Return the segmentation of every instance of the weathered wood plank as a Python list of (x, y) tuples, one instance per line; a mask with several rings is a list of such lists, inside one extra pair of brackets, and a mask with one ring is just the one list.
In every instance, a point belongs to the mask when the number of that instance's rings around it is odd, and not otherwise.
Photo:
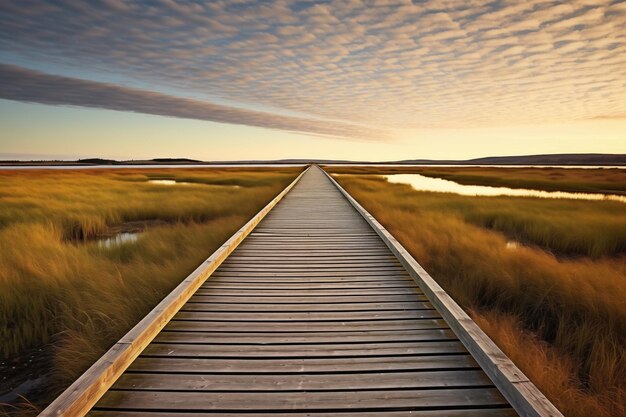
[[(336, 296), (347, 297), (369, 295), (420, 295), (421, 293), (414, 287), (373, 288), (369, 289), (345, 288), (335, 289), (302, 289), (300, 292), (306, 295), (306, 297), (321, 296), (329, 297), (328, 300), (332, 301)], [(220, 297), (223, 296), (249, 296), (260, 297), (269, 296), (294, 298), (293, 293), (293, 289), (252, 289), (238, 288), (234, 289), (214, 287), (199, 288), (195, 295), (204, 295)]]
[(175, 332), (163, 331), (154, 339), (158, 342), (175, 343), (212, 343), (233, 344), (237, 343), (244, 344), (299, 344), (322, 343), (377, 343), (389, 341), (393, 342), (404, 341), (441, 341), (458, 339), (450, 329), (434, 330), (382, 331), (350, 332), (315, 333), (307, 335), (300, 335), (293, 333), (258, 333), (250, 332), (234, 333), (214, 332), (210, 333), (192, 332)]
[(283, 303), (279, 304), (260, 304), (252, 302), (244, 303), (224, 303), (211, 299), (210, 301), (193, 303), (189, 302), (180, 310), (189, 311), (231, 311), (266, 312), (270, 311), (283, 312), (317, 312), (324, 311), (328, 312), (361, 311), (400, 310), (404, 311), (413, 310), (433, 309), (434, 308), (429, 301), (421, 302), (404, 303), (390, 302), (371, 302), (340, 304)]
[(233, 257), (228, 263), (224, 265), (225, 268), (237, 266), (251, 266), (257, 268), (275, 268), (280, 269), (285, 266), (285, 262), (289, 267), (302, 266), (306, 268), (317, 267), (325, 268), (335, 266), (343, 267), (357, 265), (361, 267), (365, 266), (370, 268), (384, 266), (393, 266), (400, 267), (397, 263), (388, 259), (381, 258), (373, 259), (351, 259), (347, 258), (332, 260), (334, 259), (320, 259), (316, 260), (312, 259), (291, 259), (287, 257), (284, 259), (266, 259), (261, 261), (246, 259), (238, 257)]
[(392, 410), (400, 408), (424, 408), (429, 409), (446, 407), (451, 408), (469, 406), (502, 406), (507, 405), (506, 401), (495, 388), (480, 388), (478, 389), (449, 389), (382, 391), (355, 390), (350, 392), (348, 399), (345, 392), (265, 392), (259, 393), (239, 392), (233, 393), (152, 391), (111, 391), (103, 398), (98, 407), (144, 410), (195, 410), (231, 411), (240, 410), (244, 411), (255, 410), (304, 410), (317, 411), (344, 409), (371, 409)]
[[(262, 272), (290, 273), (294, 274), (305, 273), (313, 269), (311, 265), (307, 264), (299, 264), (294, 265), (290, 264), (260, 265), (246, 264), (234, 264), (225, 266), (222, 270), (224, 272), (236, 272), (240, 273), (251, 272), (264, 273)], [(347, 272), (351, 272), (360, 273), (365, 271), (370, 272), (398, 272), (403, 270), (402, 266), (396, 265), (382, 264), (378, 265), (358, 264), (338, 264), (334, 265), (315, 265), (315, 272), (329, 274)]]
[(305, 262), (310, 265), (324, 264), (343, 263), (368, 262), (370, 263), (387, 262), (396, 262), (396, 260), (390, 258), (389, 254), (372, 255), (368, 254), (343, 255), (337, 256), (337, 253), (332, 253), (336, 256), (320, 256), (316, 257), (310, 254), (292, 255), (288, 254), (278, 255), (270, 254), (262, 256), (242, 255), (238, 255), (229, 257), (229, 263), (241, 262), (246, 263), (273, 264), (279, 262), (300, 263)]
[(436, 319), (440, 318), (439, 313), (434, 310), (400, 310), (396, 311), (377, 311), (355, 312), (270, 312), (261, 313), (257, 312), (232, 312), (216, 311), (212, 312), (196, 311), (179, 311), (173, 320), (212, 320), (229, 322), (230, 321), (244, 321), (248, 322), (257, 321), (271, 321), (288, 322), (292, 321), (305, 322), (312, 321), (323, 322), (328, 321), (332, 322), (385, 320), (398, 319)]
[(304, 375), (300, 374), (280, 375), (256, 375), (252, 379), (248, 375), (234, 374), (223, 374), (207, 376), (202, 374), (171, 374), (147, 373), (125, 373), (112, 387), (119, 390), (167, 390), (190, 391), (265, 391), (271, 392), (304, 390), (309, 391), (326, 391), (380, 389), (434, 388), (449, 387), (465, 388), (470, 387), (480, 387), (489, 388), (493, 387), (491, 380), (480, 370), (454, 370), (450, 371), (437, 371), (345, 374), (337, 373)]
[(268, 322), (248, 321), (228, 322), (204, 320), (181, 320), (176, 317), (166, 325), (165, 330), (170, 331), (234, 332), (244, 332), (252, 329), (256, 332), (278, 333), (291, 332), (295, 333), (304, 332), (310, 333), (317, 332), (327, 332), (340, 330), (344, 331), (402, 330), (440, 329), (449, 327), (443, 319), (415, 319), (364, 321), (304, 322)]
[(381, 277), (375, 276), (321, 277), (299, 277), (296, 279), (281, 280), (272, 278), (260, 277), (238, 276), (213, 276), (211, 281), (216, 285), (224, 284), (225, 285), (253, 285), (274, 284), (280, 287), (282, 285), (292, 285), (296, 286), (317, 285), (323, 284), (334, 285), (361, 285), (365, 286), (404, 285), (408, 283), (412, 286), (412, 279), (407, 275), (400, 275), (396, 276), (385, 276)]
[(297, 373), (305, 374), (310, 373), (367, 372), (381, 371), (475, 369), (479, 368), (475, 360), (469, 354), (454, 354), (456, 355), (429, 356), (356, 357), (352, 358), (335, 357), (318, 359), (314, 358), (289, 358), (267, 359), (238, 358), (234, 359), (224, 358), (209, 359), (203, 358), (151, 357), (140, 356), (129, 366), (128, 371), (133, 372), (188, 373), (212, 373), (243, 374), (248, 375), (270, 373), (276, 374)]
[(385, 343), (351, 343), (340, 344), (324, 343), (318, 344), (278, 345), (213, 344), (209, 343), (203, 344), (152, 343), (142, 352), (142, 356), (189, 357), (206, 357), (211, 358), (225, 357), (238, 358), (253, 357), (273, 357), (286, 358), (295, 357), (322, 358), (340, 356), (347, 357), (372, 356), (389, 356), (424, 355), (460, 353), (467, 352), (458, 340), (441, 341), (404, 342), (392, 341)]
[(223, 279), (214, 279), (211, 285), (204, 284), (200, 289), (213, 290), (232, 290), (249, 291), (264, 290), (289, 291), (330, 290), (339, 290), (343, 291), (354, 290), (361, 290), (384, 289), (388, 290), (395, 289), (412, 289), (413, 293), (420, 293), (422, 292), (406, 280), (380, 281), (365, 281), (347, 282), (343, 281), (335, 282), (305, 282), (291, 281), (284, 283), (267, 281), (255, 282), (227, 281)]
[[(515, 417), (518, 415), (510, 408), (468, 408), (470, 409), (420, 410), (398, 411), (385, 411), (379, 410), (375, 411), (341, 412), (340, 417)], [(189, 412), (179, 413), (166, 410), (136, 411), (117, 410), (111, 411), (95, 410), (89, 413), (89, 417), (148, 417), (157, 416), (180, 417), (215, 417), (215, 413), (207, 412), (208, 413)], [(317, 412), (313, 414), (309, 412), (281, 412), (279, 417), (338, 417), (337, 412)], [(276, 417), (276, 412), (271, 412), (267, 413), (258, 411), (253, 413), (240, 412), (234, 413), (224, 412), (220, 412), (219, 417)]]
[[(352, 296), (290, 296), (286, 297), (274, 296), (253, 296), (255, 295), (246, 296), (241, 294), (238, 296), (228, 296), (224, 295), (219, 297), (220, 302), (225, 303), (244, 303), (267, 304), (295, 304), (299, 303), (314, 304), (333, 304), (356, 303), (387, 302), (401, 302), (428, 301), (426, 296), (417, 294), (401, 295), (384, 295), (380, 296), (374, 295)], [(216, 297), (206, 295), (192, 295), (188, 302), (212, 302)]]
[(403, 270), (381, 271), (372, 271), (368, 270), (358, 271), (323, 271), (309, 270), (304, 272), (300, 271), (291, 271), (285, 270), (283, 271), (266, 272), (252, 271), (221, 271), (215, 276), (225, 276), (236, 277), (240, 276), (257, 277), (276, 277), (295, 278), (318, 277), (366, 277), (370, 276), (383, 277), (389, 276), (392, 277), (403, 276), (406, 272)]

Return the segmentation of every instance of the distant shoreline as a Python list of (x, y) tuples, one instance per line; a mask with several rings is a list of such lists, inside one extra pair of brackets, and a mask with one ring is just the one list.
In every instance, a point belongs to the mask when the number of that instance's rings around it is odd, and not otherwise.
[(528, 166), (545, 167), (556, 166), (571, 167), (575, 166), (586, 167), (617, 167), (626, 166), (626, 154), (552, 154), (548, 155), (539, 155), (488, 157), (465, 160), (438, 160), (420, 159), (376, 162), (372, 161), (357, 161), (322, 159), (297, 159), (263, 160), (219, 161), (203, 161), (184, 158), (157, 158), (149, 160), (125, 160), (121, 161), (101, 158), (80, 159), (72, 161), (56, 160), (10, 160), (0, 161), (0, 167), (117, 167), (166, 166), (187, 167), (237, 166), (298, 165), (309, 164), (334, 165), (403, 165), (446, 166)]

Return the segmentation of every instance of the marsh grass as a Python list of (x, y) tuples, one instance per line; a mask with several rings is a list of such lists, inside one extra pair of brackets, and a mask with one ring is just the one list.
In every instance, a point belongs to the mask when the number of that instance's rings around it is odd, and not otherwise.
[[(573, 364), (567, 369), (574, 369), (564, 380), (571, 380), (572, 389), (584, 388), (584, 392), (599, 401), (606, 410), (623, 409), (626, 375), (626, 259), (623, 255), (615, 257), (563, 259), (536, 247), (521, 246), (514, 250), (505, 247), (509, 237), (473, 217), (484, 215), (508, 217), (528, 228), (542, 228), (554, 221), (557, 225), (545, 232), (576, 236), (593, 219), (595, 225), (608, 224), (596, 231), (597, 235), (616, 234), (618, 245), (624, 245), (624, 236), (616, 227), (617, 206), (623, 218), (623, 204), (616, 202), (540, 200), (521, 198), (469, 197), (450, 194), (419, 192), (404, 184), (391, 184), (380, 177), (341, 176), (336, 179), (400, 241), (449, 293), (465, 308), (494, 312), (497, 317), (514, 317), (526, 329), (551, 345), (553, 351)], [(527, 350), (524, 337), (511, 329), (512, 336), (519, 338), (507, 348), (512, 357), (528, 355), (530, 363), (535, 352)], [(539, 386), (549, 384), (550, 373), (536, 373), (534, 380)], [(551, 399), (560, 401), (558, 389), (547, 393)], [(494, 332), (496, 343), (503, 344), (502, 334)], [(529, 213), (527, 204), (533, 204), (536, 210)], [(571, 415), (580, 416), (587, 415), (574, 410)], [(512, 232), (503, 221), (501, 228)]]
[(604, 393), (590, 393), (579, 381), (577, 373), (577, 363), (571, 356), (565, 355), (547, 343), (538, 339), (536, 335), (524, 329), (517, 317), (492, 311), (470, 311), (471, 318), (493, 339), (497, 341), (498, 345), (529, 378), (536, 383), (539, 389), (552, 400), (556, 407), (569, 417), (613, 417), (626, 415), (626, 390), (608, 390)]
[[(527, 198), (523, 197), (467, 197), (449, 193), (423, 192), (420, 196), (419, 210), (439, 211), (462, 217), (467, 222), (504, 233), (511, 239), (530, 245), (538, 246), (558, 256), (567, 257), (576, 257), (585, 256), (595, 258), (620, 255), (626, 253), (626, 220), (624, 203), (607, 201), (593, 201), (588, 203), (580, 200)], [(368, 172), (359, 167), (358, 172), (379, 173), (379, 169), (370, 167)], [(373, 181), (380, 180), (374, 176)], [(386, 168), (381, 170), (386, 173)]]
[(469, 223), (504, 233), (511, 239), (538, 246), (559, 256), (570, 257), (585, 256), (595, 258), (620, 255), (626, 253), (626, 218), (624, 214), (626, 207), (623, 203), (598, 201), (586, 202), (581, 200), (525, 198), (491, 197), (485, 198), (465, 197), (452, 194), (436, 193), (423, 193), (420, 204), (424, 210), (439, 211), (459, 216)]
[[(250, 218), (295, 178), (300, 168), (267, 170), (223, 169), (39, 171), (0, 172), (0, 320), (0, 354), (8, 358), (30, 348), (48, 345), (54, 351), (50, 392), (54, 393), (73, 380), (139, 320), (171, 290)], [(94, 238), (121, 224), (138, 220), (158, 222), (140, 235), (137, 241), (103, 249)], [(152, 175), (166, 175), (176, 178), (193, 178), (201, 184), (194, 186), (162, 186), (144, 182)], [(241, 187), (208, 187), (204, 184), (234, 184)]]

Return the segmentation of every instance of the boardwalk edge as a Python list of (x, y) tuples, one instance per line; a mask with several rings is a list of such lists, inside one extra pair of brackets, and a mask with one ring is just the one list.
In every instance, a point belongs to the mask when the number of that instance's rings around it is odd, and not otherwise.
[(460, 340), (518, 414), (522, 417), (564, 417), (561, 413), (544, 395), (513, 363), (464, 311), (437, 283), (400, 243), (331, 176), (324, 169), (320, 168), (334, 185), (380, 237), (414, 279)]
[(153, 339), (197, 290), (269, 212), (298, 182), (311, 167), (309, 165), (283, 190), (201, 264), (136, 325), (114, 345), (45, 409), (38, 416), (43, 417), (62, 416), (72, 417), (85, 415)]

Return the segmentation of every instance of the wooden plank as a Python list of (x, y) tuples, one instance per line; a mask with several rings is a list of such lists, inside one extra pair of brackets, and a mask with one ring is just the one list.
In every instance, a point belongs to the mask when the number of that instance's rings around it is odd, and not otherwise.
[(361, 357), (347, 358), (340, 357), (322, 358), (282, 358), (272, 359), (264, 358), (260, 359), (246, 358), (188, 358), (166, 357), (138, 357), (128, 368), (129, 372), (191, 373), (232, 374), (243, 374), (250, 375), (254, 374), (323, 373), (423, 370), (441, 370), (480, 369), (474, 359), (468, 354), (440, 355), (421, 356)]
[(335, 249), (319, 249), (303, 250), (296, 248), (291, 248), (279, 250), (265, 249), (248, 250), (247, 248), (241, 250), (237, 255), (272, 256), (310, 256), (312, 259), (316, 257), (326, 257), (337, 256), (335, 257), (358, 255), (386, 255), (385, 250), (379, 249), (362, 249), (358, 250), (352, 249), (343, 249), (339, 248)]
[(224, 266), (222, 270), (225, 272), (231, 271), (242, 272), (250, 271), (255, 272), (275, 271), (280, 272), (307, 272), (313, 270), (319, 272), (333, 272), (352, 271), (357, 272), (364, 271), (403, 271), (402, 267), (398, 265), (390, 264), (386, 262), (371, 263), (365, 262), (356, 262), (313, 263), (295, 262), (286, 263), (284, 262), (266, 263), (244, 262), (232, 263)]
[(276, 357), (283, 358), (298, 357), (319, 358), (336, 357), (383, 356), (430, 355), (437, 354), (442, 355), (454, 353), (466, 353), (465, 347), (457, 340), (440, 341), (403, 342), (393, 341), (384, 343), (334, 344), (330, 343), (314, 344), (280, 345), (210, 344), (151, 343), (141, 354), (145, 357), (155, 356), (174, 357), (204, 357), (211, 358), (228, 357), (232, 358), (261, 357)]
[(336, 182), (331, 176), (324, 172), (335, 186), (362, 216), (381, 238), (415, 280), (467, 348), (470, 353), (477, 359), (483, 369), (514, 408), (522, 417), (563, 417), (556, 408), (510, 360), (497, 346), (438, 284), (399, 242), (367, 211)]
[(339, 235), (329, 235), (317, 236), (303, 235), (277, 236), (278, 235), (271, 236), (259, 234), (251, 234), (250, 239), (261, 239), (265, 242), (277, 242), (288, 243), (292, 242), (305, 243), (330, 243), (328, 242), (337, 243), (343, 243), (347, 242), (354, 243), (364, 243), (362, 242), (376, 243), (381, 244), (380, 239), (376, 234), (368, 235), (349, 236)]
[(298, 250), (302, 251), (317, 250), (324, 250), (328, 251), (343, 250), (359, 251), (370, 250), (380, 250), (380, 244), (334, 244), (289, 244), (285, 243), (277, 244), (255, 243), (248, 243), (246, 247), (247, 250), (252, 250), (291, 251)]
[(352, 234), (347, 232), (343, 232), (339, 234), (335, 232), (315, 232), (315, 233), (308, 231), (309, 232), (286, 231), (281, 232), (277, 231), (276, 232), (260, 234), (255, 235), (254, 238), (263, 238), (263, 239), (267, 236), (271, 236), (280, 237), (285, 239), (292, 238), (301, 238), (322, 239), (327, 238), (332, 239), (338, 236), (352, 238), (358, 238), (369, 239), (373, 236), (377, 238), (379, 237), (374, 233), (374, 235), (368, 234)]
[(91, 408), (128, 366), (150, 342), (210, 275), (228, 256), (270, 211), (295, 185), (310, 168), (307, 168), (289, 185), (197, 268), (166, 297), (142, 320), (45, 409), (40, 413), (41, 417), (56, 416), (70, 416), (83, 415)]
[(407, 283), (413, 283), (409, 275), (387, 276), (380, 277), (376, 276), (319, 277), (302, 277), (287, 279), (278, 279), (265, 277), (235, 276), (214, 276), (211, 281), (216, 285), (224, 284), (225, 285), (262, 285), (266, 284), (303, 286), (312, 285), (360, 285), (367, 286), (382, 285), (403, 285)]
[(247, 271), (221, 271), (215, 275), (217, 276), (224, 277), (228, 276), (235, 277), (239, 276), (260, 277), (281, 277), (290, 278), (313, 277), (366, 277), (371, 276), (382, 277), (391, 276), (395, 277), (400, 276), (408, 276), (404, 270), (382, 271), (371, 271), (367, 270), (361, 271), (321, 271), (309, 270), (305, 272), (299, 271), (289, 271), (289, 270), (269, 272), (262, 272), (251, 270)]
[(308, 335), (299, 335), (292, 333), (259, 333), (247, 332), (243, 333), (195, 332), (173, 332), (163, 331), (153, 340), (162, 343), (187, 343), (256, 344), (278, 344), (345, 343), (372, 343), (408, 341), (414, 342), (425, 341), (441, 341), (457, 339), (453, 332), (448, 330), (420, 330), (398, 331), (337, 332), (327, 333), (316, 333)]
[(207, 290), (226, 290), (249, 291), (264, 290), (285, 291), (291, 291), (295, 290), (299, 291), (318, 290), (342, 290), (401, 289), (411, 289), (413, 293), (421, 293), (419, 289), (406, 280), (394, 280), (390, 282), (370, 281), (365, 281), (347, 282), (343, 281), (335, 282), (324, 282), (318, 283), (292, 281), (282, 282), (270, 282), (272, 281), (256, 282), (226, 281), (222, 279), (213, 279), (210, 285), (204, 284), (200, 289)]
[[(344, 258), (350, 258), (362, 260), (375, 259), (382, 259), (394, 263), (398, 262), (389, 252), (382, 249), (374, 249), (376, 253), (362, 252), (362, 250), (366, 248), (359, 249), (345, 248), (340, 245), (336, 249), (332, 249), (330, 254), (326, 256), (310, 257), (308, 251), (301, 251), (302, 253), (288, 253), (284, 254), (290, 258), (299, 258), (302, 260), (336, 260)], [(248, 258), (260, 261), (282, 259), (283, 254), (272, 252), (261, 255), (255, 252), (249, 251), (247, 254), (239, 252), (235, 253), (231, 259), (243, 259)], [(247, 250), (245, 247), (242, 251)]]
[(262, 391), (269, 392), (292, 391), (329, 391), (346, 390), (431, 388), (454, 387), (458, 388), (477, 387), (490, 388), (494, 386), (491, 381), (481, 370), (453, 370), (451, 371), (437, 371), (340, 374), (342, 373), (322, 374), (257, 375), (251, 378), (247, 375), (235, 374), (221, 374), (208, 376), (201, 374), (170, 374), (148, 373), (126, 373), (114, 384), (113, 389), (138, 391), (145, 390), (196, 391)]
[[(370, 271), (403, 271), (402, 265), (386, 263), (371, 264), (363, 263), (343, 264), (315, 265), (314, 269), (318, 272), (332, 273), (335, 272), (362, 272), (363, 270)], [(271, 265), (263, 264), (251, 264), (238, 263), (225, 265), (221, 269), (222, 272), (232, 271), (244, 272), (249, 271), (277, 271), (306, 272), (312, 269), (309, 264), (276, 263)]]
[(266, 254), (255, 253), (264, 259), (253, 258), (247, 255), (241, 255), (233, 256), (224, 267), (229, 267), (241, 265), (256, 267), (274, 267), (280, 270), (282, 267), (297, 266), (312, 266), (322, 268), (335, 265), (342, 267), (354, 265), (357, 266), (365, 265), (369, 267), (386, 267), (401, 268), (401, 265), (395, 260), (390, 259), (387, 254), (364, 255), (360, 252), (359, 256), (353, 255), (340, 254), (335, 251), (331, 252), (335, 257), (331, 257), (326, 254), (320, 254), (313, 252), (293, 253), (272, 251)]
[(212, 299), (205, 302), (189, 302), (180, 310), (189, 311), (232, 311), (263, 312), (271, 311), (284, 312), (317, 312), (324, 311), (331, 312), (354, 311), (402, 310), (404, 311), (413, 310), (432, 309), (434, 308), (430, 302), (413, 302), (409, 304), (405, 303), (389, 302), (370, 302), (343, 304), (328, 304), (292, 303), (270, 304), (244, 303), (225, 303)]
[(369, 409), (392, 410), (400, 408), (432, 409), (471, 406), (507, 406), (506, 401), (495, 388), (479, 388), (477, 389), (450, 389), (379, 391), (360, 390), (350, 392), (349, 401), (346, 401), (346, 392), (270, 392), (256, 393), (252, 392), (220, 393), (207, 392), (133, 391), (132, 396), (126, 391), (109, 391), (98, 406), (102, 408), (118, 408), (130, 410), (211, 410), (215, 411), (288, 410), (324, 411), (342, 409)]
[[(469, 409), (423, 410), (395, 411), (384, 411), (380, 410), (374, 411), (342, 412), (339, 414), (336, 412), (317, 412), (313, 414), (309, 412), (281, 412), (279, 417), (395, 417), (515, 417), (518, 415), (510, 408), (467, 408)], [(215, 413), (209, 412), (205, 413), (199, 412), (183, 412), (179, 413), (168, 410), (133, 411), (121, 410), (117, 409), (113, 411), (96, 410), (89, 413), (89, 417), (148, 417), (157, 416), (180, 417), (215, 417)], [(220, 412), (219, 417), (276, 417), (276, 412), (270, 412), (268, 413), (255, 411), (254, 413), (238, 412), (234, 413), (224, 412)]]
[(311, 264), (326, 263), (349, 262), (358, 262), (362, 261), (367, 262), (380, 262), (382, 261), (396, 263), (396, 259), (392, 258), (390, 254), (363, 254), (343, 255), (333, 252), (333, 256), (317, 256), (308, 253), (304, 254), (269, 254), (261, 256), (257, 255), (238, 254), (229, 256), (229, 262), (238, 262), (273, 263), (278, 261), (289, 262), (310, 262)]
[(340, 329), (345, 332), (352, 331), (395, 330), (434, 329), (449, 328), (443, 319), (414, 319), (363, 321), (319, 322), (308, 321), (304, 322), (283, 322), (279, 323), (273, 322), (268, 323), (262, 322), (231, 321), (227, 322), (204, 320), (181, 320), (176, 317), (166, 325), (165, 330), (172, 331), (230, 332), (245, 332), (251, 329), (255, 332), (277, 332), (281, 333), (288, 332), (297, 333), (302, 332), (311, 333), (336, 331)]
[[(426, 296), (417, 294), (409, 294), (407, 295), (383, 295), (379, 296), (375, 295), (353, 296), (305, 296), (307, 295), (285, 297), (273, 296), (258, 296), (252, 295), (247, 297), (242, 295), (234, 296), (220, 296), (219, 299), (222, 303), (248, 303), (252, 302), (256, 304), (286, 304), (305, 303), (309, 304), (313, 303), (326, 304), (360, 303), (383, 302), (402, 302), (427, 301)], [(216, 297), (201, 295), (192, 295), (189, 302), (212, 302)]]
[(403, 319), (417, 319), (440, 318), (439, 313), (434, 310), (401, 310), (397, 311), (377, 311), (355, 312), (272, 312), (268, 313), (250, 312), (231, 312), (217, 311), (211, 312), (195, 311), (191, 312), (187, 311), (179, 311), (173, 319), (191, 320), (245, 321), (316, 321), (320, 322), (327, 321), (338, 322), (349, 321)]
[[(334, 248), (329, 255), (323, 257), (329, 260), (347, 257), (358, 259), (381, 258), (396, 263), (399, 261), (389, 252), (387, 248), (374, 248), (375, 254), (360, 251), (366, 248), (358, 249), (344, 248), (344, 245), (337, 245), (336, 252)], [(231, 259), (242, 257), (243, 258), (250, 258), (255, 260), (282, 259), (283, 254), (271, 253), (260, 255), (242, 246), (241, 251), (236, 251)], [(322, 257), (310, 257), (307, 252), (301, 251), (303, 254), (286, 254), (291, 258), (297, 257), (305, 259), (317, 260)], [(242, 254), (242, 252), (248, 250), (248, 254)], [(351, 255), (346, 255), (346, 253), (351, 253)]]
[[(307, 297), (319, 296), (330, 297), (327, 299), (332, 301), (336, 296), (346, 297), (370, 295), (422, 295), (415, 287), (402, 287), (361, 289), (349, 288), (327, 289), (306, 289), (301, 292)], [(292, 288), (282, 289), (262, 289), (254, 288), (248, 289), (244, 287), (234, 289), (222, 288), (209, 286), (201, 288), (196, 291), (197, 296), (203, 295), (220, 297), (225, 296), (252, 296), (256, 298), (268, 296), (294, 298), (294, 293)]]
[(332, 259), (321, 258), (321, 259), (292, 258), (286, 257), (282, 259), (278, 258), (272, 259), (267, 258), (262, 260), (248, 259), (241, 257), (234, 257), (229, 260), (228, 264), (224, 265), (225, 267), (243, 265), (250, 265), (254, 267), (276, 267), (279, 269), (286, 264), (291, 267), (295, 266), (314, 267), (324, 267), (336, 265), (342, 266), (349, 265), (363, 265), (368, 267), (383, 266), (398, 266), (395, 260), (393, 262), (382, 257), (357, 259), (347, 257)]
[(246, 243), (246, 247), (253, 247), (257, 246), (266, 247), (331, 247), (358, 248), (380, 248), (385, 246), (382, 242), (373, 240), (359, 240), (352, 243), (334, 242), (330, 239), (317, 241), (304, 240), (299, 242), (277, 241), (261, 239), (256, 237)]

